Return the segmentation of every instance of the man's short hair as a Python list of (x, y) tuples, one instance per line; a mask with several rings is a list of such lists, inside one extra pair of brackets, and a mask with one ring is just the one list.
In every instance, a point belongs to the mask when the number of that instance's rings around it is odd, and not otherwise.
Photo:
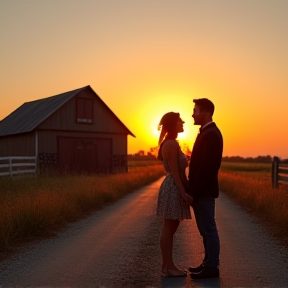
[(199, 106), (201, 111), (210, 113), (212, 117), (215, 108), (213, 102), (206, 98), (202, 98), (200, 99), (193, 99), (193, 102), (197, 105)]

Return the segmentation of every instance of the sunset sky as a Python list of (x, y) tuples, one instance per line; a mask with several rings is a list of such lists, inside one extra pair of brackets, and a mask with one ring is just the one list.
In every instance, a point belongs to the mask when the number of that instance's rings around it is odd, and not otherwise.
[(134, 134), (136, 138), (128, 136), (128, 154), (157, 146), (159, 132), (156, 127), (162, 115), (169, 111), (179, 112), (184, 121), (184, 133), (178, 138), (192, 148), (199, 127), (193, 125), (192, 112), (194, 98), (209, 98), (216, 106), (213, 119), (221, 130), (224, 138), (224, 156), (256, 157), (260, 155), (270, 155), (288, 159), (288, 0), (280, 0), (116, 0), (0, 0), (0, 36), (1, 42), (0, 65), (0, 119), (4, 118), (25, 102), (48, 97), (89, 85)]

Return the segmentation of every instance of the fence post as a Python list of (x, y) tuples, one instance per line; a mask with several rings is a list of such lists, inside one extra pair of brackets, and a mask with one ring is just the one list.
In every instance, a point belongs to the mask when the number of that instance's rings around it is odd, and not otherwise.
[(278, 186), (278, 178), (279, 162), (280, 162), (278, 157), (274, 156), (273, 158), (272, 167), (272, 186), (273, 188), (277, 188)]

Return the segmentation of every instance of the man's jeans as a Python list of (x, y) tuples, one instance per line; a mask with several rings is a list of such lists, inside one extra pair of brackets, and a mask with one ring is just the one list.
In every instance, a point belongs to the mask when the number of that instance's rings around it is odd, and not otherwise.
[(217, 268), (219, 267), (220, 243), (216, 224), (215, 219), (215, 198), (201, 198), (195, 199), (192, 205), (194, 210), (194, 213), (198, 229), (200, 233), (203, 238), (203, 242), (205, 250), (205, 255), (202, 265)]

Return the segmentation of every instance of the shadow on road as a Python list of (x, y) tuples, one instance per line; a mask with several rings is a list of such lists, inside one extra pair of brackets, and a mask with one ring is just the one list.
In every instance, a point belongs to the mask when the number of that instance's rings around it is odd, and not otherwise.
[(190, 276), (186, 276), (188, 277), (170, 277), (162, 278), (161, 285), (162, 288), (212, 288), (219, 288), (221, 287), (220, 280), (219, 278), (212, 279), (194, 280), (190, 280)]

